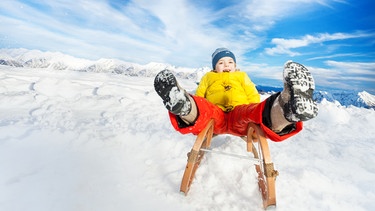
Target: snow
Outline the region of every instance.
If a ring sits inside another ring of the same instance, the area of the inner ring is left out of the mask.
[[[44,68],[11,67],[0,64],[0,210],[14,211],[73,210],[208,210],[262,210],[261,198],[257,185],[255,169],[250,161],[221,155],[207,153],[198,170],[189,194],[185,196],[178,191],[186,163],[186,155],[193,145],[195,136],[179,134],[173,130],[161,100],[154,90],[152,77],[133,77],[110,73],[82,72]],[[276,181],[277,207],[270,210],[375,210],[375,110],[350,106],[342,106],[338,103],[323,100],[319,103],[320,113],[316,118],[304,124],[304,131],[281,143],[269,142],[272,158],[280,174]],[[214,137],[212,149],[244,155],[246,150],[245,143],[237,137],[226,135]],[[195,80],[179,79],[180,85],[192,93],[196,87]]]

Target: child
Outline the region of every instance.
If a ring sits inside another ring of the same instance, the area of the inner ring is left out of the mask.
[[[306,121],[315,117],[318,112],[317,104],[313,101],[312,97],[315,86],[314,81],[310,73],[303,65],[289,61],[284,66],[284,87],[283,91],[272,95],[261,103],[260,96],[254,85],[246,73],[236,69],[236,59],[233,53],[225,48],[218,48],[212,55],[212,71],[205,74],[202,78],[195,95],[188,94],[184,89],[180,87],[174,75],[168,70],[164,70],[158,73],[155,78],[154,85],[156,91],[163,100],[164,105],[168,109],[171,122],[174,128],[183,134],[190,133],[197,134],[202,131],[210,119],[214,119],[214,134],[230,134],[240,136],[246,136],[249,122],[253,122],[260,125],[268,138],[276,142],[285,140],[302,130],[302,121]]]

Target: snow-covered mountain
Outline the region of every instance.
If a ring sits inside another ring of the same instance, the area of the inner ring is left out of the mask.
[[[103,58],[95,61],[77,58],[57,52],[43,52],[38,50],[16,49],[0,49],[0,65],[5,65],[17,67],[40,68],[44,68],[56,70],[68,70],[84,72],[99,72],[119,74],[131,76],[153,77],[160,71],[164,69],[168,69],[174,72],[177,77],[183,79],[191,79],[199,82],[200,78],[207,72],[210,71],[210,67],[194,68],[177,67],[169,64],[151,62],[144,65],[122,61],[115,59],[105,59]],[[336,102],[344,106],[352,106],[368,108],[375,108],[375,96],[365,91],[359,92],[347,90],[322,89],[318,89],[314,94],[315,99],[319,102],[323,101],[324,99],[331,102]],[[256,86],[261,93],[268,92],[274,92],[281,91],[282,87],[273,87],[260,85]]]
[[[325,99],[331,102],[335,102],[336,101],[340,103],[340,104],[344,106],[348,106],[352,105],[358,107],[371,108],[375,108],[375,96],[365,91],[359,92],[344,90],[330,90],[328,91],[318,91],[314,93],[314,97],[316,98],[318,102],[320,102]]]
[[[40,68],[44,68],[56,70],[68,70],[84,72],[99,72],[121,74],[131,76],[153,77],[160,71],[164,69],[168,69],[176,73],[177,77],[185,79],[200,79],[204,73],[210,70],[208,67],[199,68],[195,69],[191,68],[178,67],[168,64],[152,62],[144,65],[122,61],[115,59],[107,59],[103,58],[95,61],[77,58],[57,52],[43,52],[38,50],[16,49],[0,49],[0,65],[5,65],[17,67]]]

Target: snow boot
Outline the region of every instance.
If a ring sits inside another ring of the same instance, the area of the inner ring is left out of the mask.
[[[175,77],[169,70],[165,69],[157,74],[154,81],[154,87],[159,96],[163,99],[163,102],[166,108],[172,113],[176,115],[185,116],[189,114],[191,110],[191,103],[188,94],[185,90],[180,87]]]
[[[318,107],[316,103],[313,99],[313,92],[315,88],[314,80],[310,72],[302,65],[295,62],[289,61],[285,63],[283,76],[284,78],[284,89],[281,93],[279,97],[279,103],[283,110],[284,117],[290,122],[306,121],[315,117],[318,113]]]

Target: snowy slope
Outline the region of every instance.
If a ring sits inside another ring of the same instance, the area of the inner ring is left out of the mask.
[[[262,210],[261,200],[257,187],[255,170],[249,161],[209,153],[202,162],[188,196],[179,193],[179,188],[186,162],[186,155],[193,145],[195,136],[178,134],[171,126],[161,101],[153,89],[153,77],[133,77],[110,73],[83,72],[64,70],[22,68],[0,65],[0,210],[13,211],[27,211],[105,210],[109,211],[128,210]],[[324,100],[319,104],[320,112],[317,118],[306,123],[304,131],[289,140],[279,143],[270,142],[271,155],[280,174],[276,182],[278,206],[274,210],[375,210],[375,129],[375,110],[350,106],[346,107]],[[218,150],[245,155],[245,143],[237,137],[222,135],[213,140],[212,147]],[[194,80],[180,80],[182,86],[192,92],[196,87]]]

